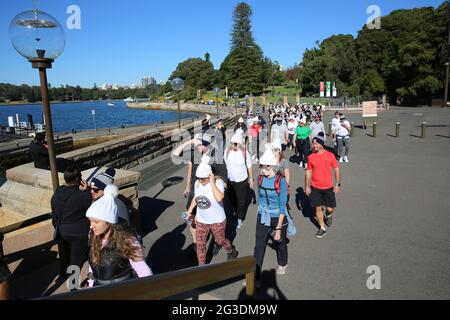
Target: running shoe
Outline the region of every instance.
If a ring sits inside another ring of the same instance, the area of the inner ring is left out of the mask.
[[[237,258],[238,254],[238,252],[233,245],[232,250],[232,252],[227,254],[227,260],[231,260]]]
[[[212,250],[212,255],[214,256],[218,255],[219,252],[222,247],[219,244],[215,243],[214,242],[213,252]]]
[[[325,235],[327,231],[325,229],[321,228],[320,228],[316,234],[316,235],[317,238],[321,238]]]
[[[333,214],[327,215],[329,214],[325,214],[325,221],[328,227],[330,227],[332,225],[333,219]]]

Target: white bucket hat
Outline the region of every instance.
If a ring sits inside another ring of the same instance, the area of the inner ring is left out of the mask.
[[[266,145],[266,149],[263,155],[260,159],[259,163],[262,165],[268,165],[273,166],[278,165],[278,163],[277,161],[270,145]]]

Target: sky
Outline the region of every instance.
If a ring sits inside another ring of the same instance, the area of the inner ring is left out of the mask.
[[[232,27],[232,12],[238,0],[97,0],[38,0],[38,8],[56,18],[64,28],[66,45],[63,53],[53,64],[53,68],[48,71],[48,80],[52,86],[77,85],[84,87],[100,86],[105,83],[115,83],[121,85],[140,84],[140,79],[146,76],[154,77],[158,82],[167,80],[178,63],[193,57],[203,57],[206,52],[210,53],[212,62],[217,70],[229,52],[230,34]],[[252,21],[253,35],[265,55],[285,67],[300,63],[305,49],[314,47],[317,40],[321,41],[334,34],[351,34],[355,36],[371,15],[366,9],[371,5],[378,5],[383,17],[394,10],[428,6],[438,7],[444,0],[323,0],[319,1],[293,0],[247,0],[253,11]],[[33,9],[33,0],[0,0],[0,83],[39,85],[39,77],[28,61],[17,53],[11,44],[9,36],[9,25],[14,16],[23,11]],[[66,12],[70,4],[80,7],[80,29],[68,29],[66,23],[71,14]]]

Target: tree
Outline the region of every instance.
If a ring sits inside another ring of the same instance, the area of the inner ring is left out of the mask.
[[[206,59],[204,59],[208,64],[210,61],[210,56],[209,52],[206,52],[204,58]]]
[[[168,80],[172,80],[179,77],[183,79],[186,87],[190,87],[196,89],[206,89],[211,90],[218,81],[218,75],[216,70],[214,70],[212,63],[201,59],[202,58],[190,58],[180,63],[179,63],[176,69],[172,74]]]
[[[231,51],[241,48],[253,47],[257,47],[257,46],[253,37],[251,23],[250,19],[252,15],[252,11],[250,6],[246,2],[241,2],[236,5],[233,14],[233,28],[231,34]]]

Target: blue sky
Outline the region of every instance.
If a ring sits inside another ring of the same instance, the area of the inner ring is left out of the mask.
[[[215,68],[219,68],[221,63],[228,53],[233,7],[241,1],[233,0],[173,0],[169,1],[141,0],[39,0],[39,8],[55,17],[65,29],[66,45],[64,52],[55,62],[48,74],[49,82],[54,86],[65,84],[90,87],[94,84],[113,83],[124,85],[138,83],[143,76],[153,76],[159,81],[166,81],[179,62],[191,57],[203,57],[205,52],[209,52]],[[380,7],[382,16],[394,10],[426,6],[438,7],[444,0],[323,0],[319,1],[293,0],[248,0],[253,12],[252,22],[254,37],[263,50],[265,55],[287,67],[300,62],[305,49],[314,47],[316,39],[320,41],[334,34],[356,34],[366,22],[369,16],[366,12],[368,6],[374,4]],[[18,13],[32,8],[33,0],[2,0],[0,4],[0,82],[37,85],[39,80],[37,73],[26,60],[15,51],[10,42],[8,32],[10,20]],[[65,10],[73,4],[81,8],[81,30],[68,30],[65,23],[69,16]]]

